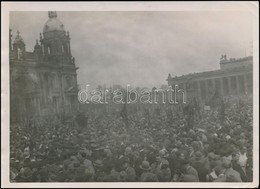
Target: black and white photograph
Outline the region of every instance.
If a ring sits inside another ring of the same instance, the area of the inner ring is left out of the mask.
[[[94,187],[103,183],[103,187],[142,187],[146,186],[155,187],[246,187],[257,187],[259,183],[259,32],[259,2],[214,2],[105,2],[35,3],[2,2],[1,53],[4,57],[1,61],[1,132],[1,164],[3,165],[1,177],[5,187]]]

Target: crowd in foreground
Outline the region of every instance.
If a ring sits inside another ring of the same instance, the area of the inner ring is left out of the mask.
[[[144,112],[143,108],[133,111],[127,111],[127,123],[118,112],[98,113],[84,113],[87,119],[83,121],[78,121],[74,118],[64,121],[55,116],[46,118],[42,120],[24,124],[12,124],[10,128],[10,182],[251,182],[253,175],[253,106],[241,102],[227,105],[224,111],[220,111],[218,108],[209,110],[199,109],[192,120],[181,111],[172,111],[171,117],[164,107],[156,111]]]

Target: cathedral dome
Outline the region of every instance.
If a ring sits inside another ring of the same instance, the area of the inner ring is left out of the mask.
[[[49,19],[45,24],[43,28],[43,33],[49,32],[52,31],[64,31],[65,33],[65,28],[63,24],[60,20],[57,19],[57,13],[54,11],[49,11]]]

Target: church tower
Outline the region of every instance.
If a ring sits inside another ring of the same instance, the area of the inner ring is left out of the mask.
[[[25,114],[32,117],[36,116],[48,115],[58,115],[65,114],[72,115],[76,113],[79,106],[77,97],[78,91],[77,78],[77,74],[76,72],[78,68],[75,64],[75,59],[71,56],[70,41],[70,37],[63,24],[58,18],[56,11],[48,11],[48,20],[44,23],[43,31],[40,35],[40,41],[36,40],[33,52],[27,52],[26,50],[24,41],[18,30],[12,45],[12,32],[10,28],[9,33],[9,39],[10,51],[9,55],[10,59],[10,74],[11,86],[12,110],[14,117],[23,118]]]
[[[13,51],[15,52],[16,58],[16,59],[20,60],[25,58],[25,51],[26,53],[25,44],[23,38],[21,36],[19,31],[17,31],[17,34],[14,40],[13,45]]]
[[[48,14],[49,19],[48,20],[44,25],[43,30],[43,37],[41,33],[40,36],[40,40],[42,48],[43,54],[43,58],[45,61],[49,61],[56,64],[68,64],[72,63],[72,60],[70,46],[70,39],[69,32],[66,32],[63,23],[56,17],[58,17],[56,11],[49,11]]]

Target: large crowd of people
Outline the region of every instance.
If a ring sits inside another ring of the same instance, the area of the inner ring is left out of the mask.
[[[184,111],[168,111],[168,107],[161,107],[153,110],[140,108],[133,110],[128,109],[124,117],[117,111],[101,112],[84,112],[75,117],[64,119],[55,116],[42,118],[42,120],[32,121],[24,123],[12,123],[10,129],[10,182],[251,182],[253,178],[253,109],[252,104],[238,102],[226,105],[224,110],[220,108],[204,109],[196,109],[197,114],[193,114],[194,119],[190,119],[191,114],[185,115]],[[125,118],[127,115],[127,123]]]

